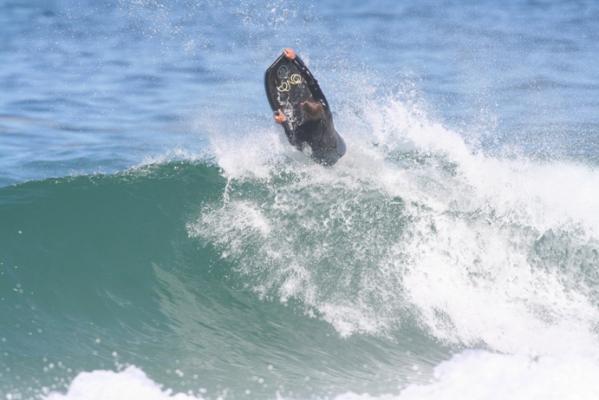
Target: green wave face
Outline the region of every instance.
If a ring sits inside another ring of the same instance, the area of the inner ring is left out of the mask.
[[[11,369],[0,377],[2,392],[16,391],[26,396],[40,394],[43,387],[61,389],[81,370],[111,369],[130,363],[141,367],[152,377],[175,390],[195,390],[200,386],[214,394],[226,389],[233,395],[250,390],[258,396],[274,396],[276,392],[289,394],[336,393],[350,389],[365,390],[377,375],[379,390],[395,386],[397,369],[387,368],[390,362],[410,370],[414,357],[406,357],[402,340],[381,335],[342,338],[333,326],[322,320],[319,304],[308,302],[300,291],[281,299],[277,293],[289,285],[291,270],[276,270],[280,264],[292,263],[291,256],[253,270],[264,261],[265,240],[275,240],[276,231],[264,238],[248,222],[253,212],[250,207],[245,215],[230,214],[244,196],[268,208],[275,207],[276,188],[298,181],[301,176],[276,176],[274,182],[252,181],[229,184],[216,168],[206,164],[170,163],[114,175],[48,179],[0,189],[0,270],[3,364]],[[312,215],[294,214],[283,228],[288,234],[298,224],[295,248],[309,254],[320,231],[311,238],[301,220],[329,218],[326,224],[342,224],[325,204]],[[324,269],[314,272],[328,283],[340,278],[336,262],[348,262],[345,252],[357,238],[351,235],[318,262]],[[359,270],[326,290],[334,298],[343,297],[359,277]],[[390,200],[387,211],[381,199],[373,199],[370,210],[401,212],[401,202]],[[425,335],[411,335],[411,349],[432,345]],[[316,207],[321,201],[298,192],[298,198]],[[383,248],[362,254],[362,261],[379,257]],[[401,229],[401,218],[380,228],[386,230]],[[332,227],[332,235],[343,235],[347,228]],[[349,256],[367,251],[365,242]],[[425,351],[433,360],[442,358],[433,351]],[[356,202],[344,212],[355,212]],[[323,199],[332,193],[322,191]],[[316,254],[306,260],[314,263]]]
[[[178,298],[178,290],[169,291],[167,278],[176,271],[172,279],[182,279],[197,265],[195,274],[210,277],[209,268],[212,254],[190,242],[185,231],[186,218],[197,211],[197,204],[217,198],[224,184],[216,169],[206,166],[175,163],[139,171],[110,176],[85,176],[33,182],[0,190],[0,247],[2,306],[2,335],[8,354],[5,363],[13,367],[14,375],[5,375],[5,385],[14,384],[15,375],[27,379],[39,379],[52,383],[57,377],[70,375],[66,369],[87,369],[114,365],[113,352],[117,353],[116,361],[131,362],[155,351],[165,356],[179,347],[169,340],[177,324],[164,307],[171,295]],[[49,363],[65,366],[59,372],[40,376],[38,372]],[[195,277],[194,283],[210,287],[210,281]]]

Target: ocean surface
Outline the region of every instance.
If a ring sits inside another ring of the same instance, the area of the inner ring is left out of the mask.
[[[0,399],[91,400],[306,399],[370,400],[375,399],[599,399],[599,39],[599,3],[592,1],[471,1],[119,0],[0,0]],[[263,72],[286,46],[296,48],[318,79],[334,111],[335,124],[349,146],[345,158],[325,169],[291,147],[273,121],[263,88]]]

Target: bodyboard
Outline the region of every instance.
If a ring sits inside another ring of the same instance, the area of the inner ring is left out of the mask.
[[[288,127],[292,132],[301,122],[301,117],[300,104],[306,100],[322,101],[326,107],[326,100],[322,94],[317,82],[308,69],[298,56],[293,59],[288,59],[282,53],[265,72],[265,87],[268,100],[272,110],[275,111],[279,110],[285,114],[287,121]]]

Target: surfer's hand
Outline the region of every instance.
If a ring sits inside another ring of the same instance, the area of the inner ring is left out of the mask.
[[[285,48],[283,51],[283,55],[289,60],[293,60],[296,58],[296,54],[294,50],[291,48]]]
[[[286,117],[284,113],[283,114],[280,110],[276,110],[278,111],[275,111],[273,116],[275,121],[276,122],[280,124],[284,123],[286,121]]]

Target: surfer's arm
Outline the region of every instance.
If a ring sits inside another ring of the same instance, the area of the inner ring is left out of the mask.
[[[287,136],[288,140],[291,144],[295,146],[296,144],[295,136],[293,131],[291,128],[290,124],[285,115],[282,111],[278,110],[276,111],[275,111],[273,116],[275,121],[279,124],[284,128],[285,135]]]

